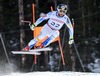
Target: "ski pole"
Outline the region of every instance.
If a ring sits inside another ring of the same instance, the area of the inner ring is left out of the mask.
[[[22,64],[25,65],[26,55],[24,55],[26,54],[22,55]],[[32,22],[28,21],[22,20],[19,22],[23,23],[27,23],[30,27],[31,23]]]
[[[85,72],[85,70],[83,64],[83,63],[80,56],[75,44],[75,41],[73,44],[77,55],[81,65],[84,72]]]
[[[83,70],[85,73],[85,70],[83,64],[83,63],[80,56],[78,51],[76,47],[75,40],[73,44],[75,49],[75,50],[79,60]],[[72,17],[72,25],[74,30],[74,24],[75,26],[74,20]]]
[[[29,27],[31,24],[31,22],[29,21],[21,20],[22,23],[28,23]]]

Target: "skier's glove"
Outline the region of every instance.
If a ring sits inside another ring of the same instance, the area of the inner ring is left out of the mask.
[[[74,42],[73,38],[72,40],[71,38],[68,43],[69,43],[69,45],[73,44]]]
[[[33,31],[34,29],[37,25],[34,23],[35,24],[31,24],[29,25],[31,30]]]
[[[73,37],[71,36],[70,36],[68,44],[70,45],[74,43]]]

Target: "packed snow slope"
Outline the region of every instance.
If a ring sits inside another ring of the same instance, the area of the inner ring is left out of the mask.
[[[68,72],[64,71],[60,72],[52,72],[46,71],[48,72],[37,72],[23,73],[13,73],[6,75],[2,75],[5,76],[100,76],[100,73],[89,73],[85,72],[87,73],[83,72]]]

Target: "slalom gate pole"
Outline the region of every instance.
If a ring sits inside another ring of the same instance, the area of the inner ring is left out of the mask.
[[[0,32],[0,37],[3,47],[5,53],[9,66],[11,73],[13,71],[11,67],[10,61],[8,56],[7,51],[5,46],[4,41]]]
[[[34,59],[33,64],[31,68],[31,72],[33,69],[33,67],[36,72],[37,68],[37,55],[34,55]],[[32,17],[33,20],[33,24],[35,21],[35,4],[33,2],[32,7],[32,11],[33,19]],[[33,31],[33,36],[36,36],[34,32]],[[36,47],[33,48],[36,49]]]
[[[64,66],[65,66],[65,62],[64,55],[62,49],[61,42],[60,41],[60,37],[59,40],[58,39],[60,49],[62,60]]]
[[[83,63],[80,56],[78,51],[76,47],[75,40],[73,44],[75,49],[75,50],[79,60],[82,68],[85,73],[85,70],[83,64]],[[72,24],[74,30],[74,19],[72,17]]]
[[[35,22],[35,4],[32,4],[33,24]],[[35,71],[37,70],[37,55],[34,55],[34,67],[35,67]],[[35,46],[34,48],[36,48]],[[34,34],[36,34],[34,33]],[[36,36],[34,35],[34,36]]]
[[[61,44],[61,42],[60,42],[60,47],[62,45],[61,49],[63,49],[63,46],[64,46],[64,37],[65,37],[66,26],[64,30],[64,35],[63,35],[62,44]],[[59,59],[59,67],[58,67],[58,72],[60,68],[60,62],[61,62],[61,58]],[[66,60],[64,59],[64,60]],[[64,56],[63,57],[64,57]],[[65,62],[65,61],[64,62]]]

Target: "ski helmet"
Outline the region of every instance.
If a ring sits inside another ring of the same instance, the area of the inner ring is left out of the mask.
[[[57,7],[57,11],[59,12],[63,12],[65,14],[66,13],[68,9],[67,5],[63,4],[59,4]]]

